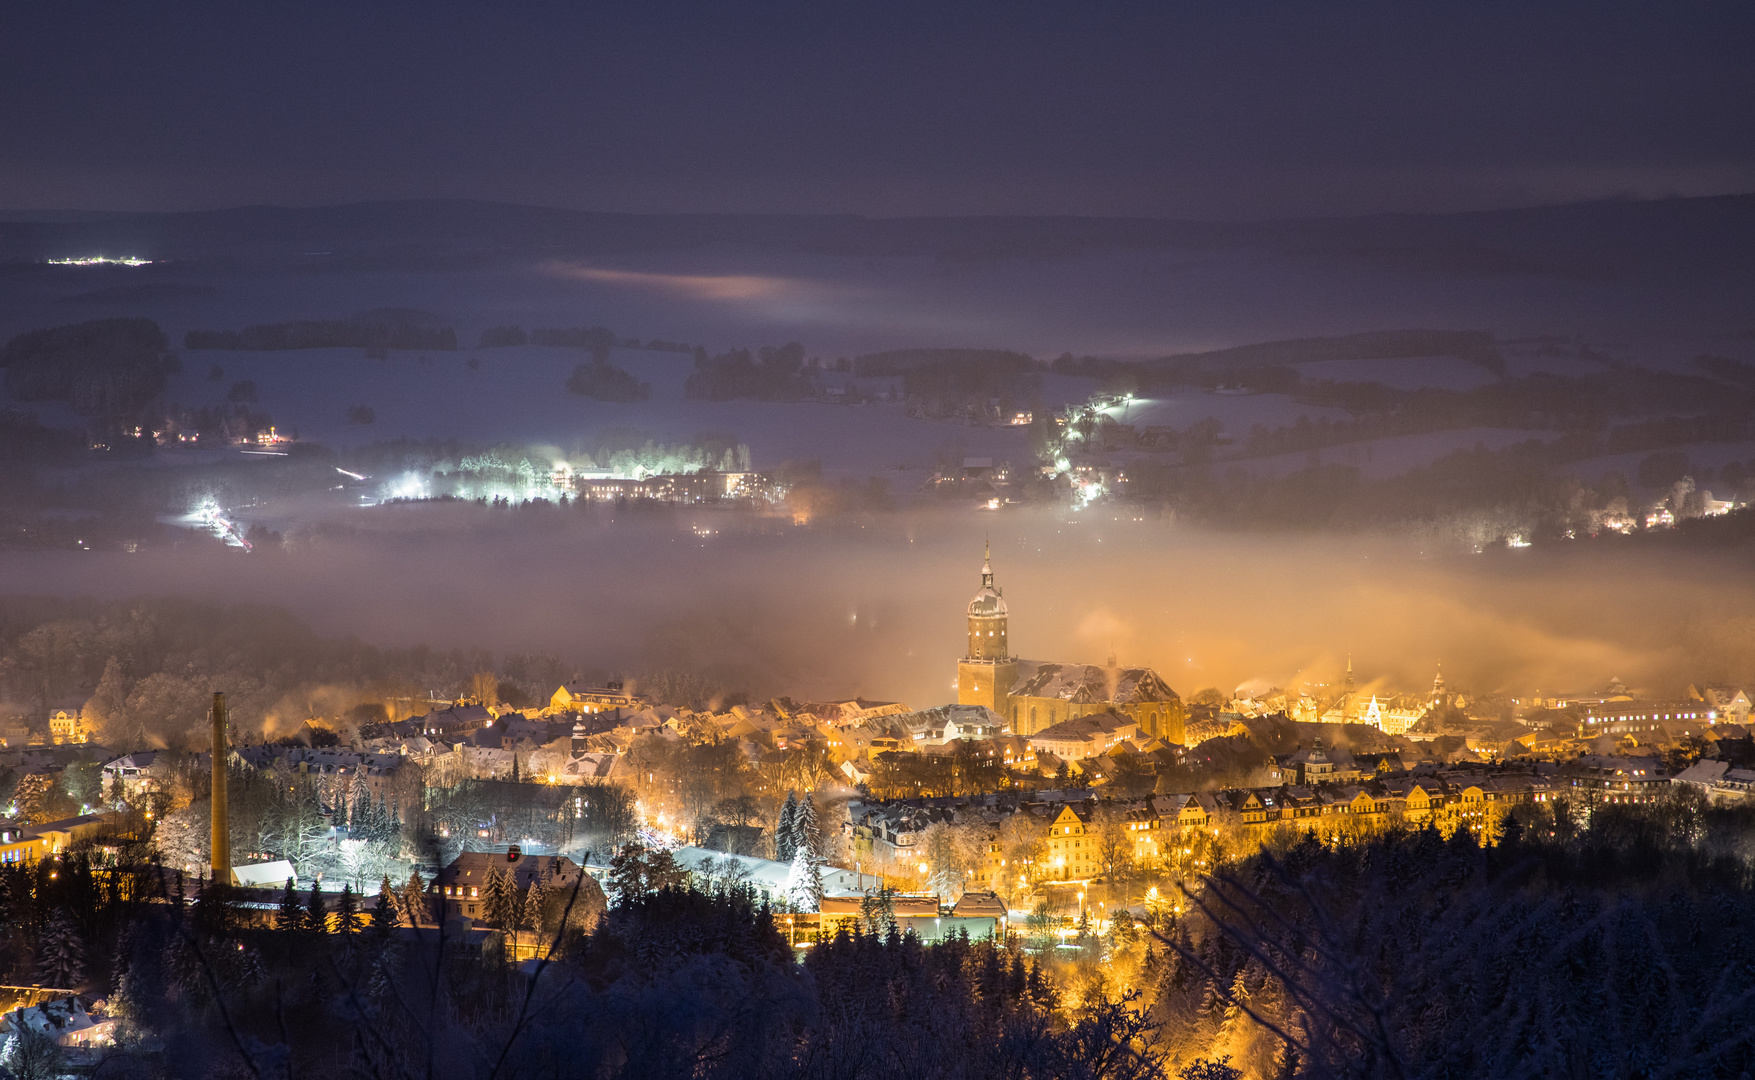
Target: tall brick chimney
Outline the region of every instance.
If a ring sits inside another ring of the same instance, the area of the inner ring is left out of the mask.
[[[230,885],[232,879],[229,830],[227,783],[228,757],[226,707],[223,693],[214,692],[211,712],[212,728],[211,842],[211,881]]]

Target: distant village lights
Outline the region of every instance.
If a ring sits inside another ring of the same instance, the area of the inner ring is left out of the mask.
[[[151,264],[152,260],[132,257],[87,256],[53,259],[46,260],[48,265],[76,266],[116,265],[134,267]]]

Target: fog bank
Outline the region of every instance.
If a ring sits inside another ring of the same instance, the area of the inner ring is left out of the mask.
[[[1475,692],[1578,692],[1617,678],[1655,692],[1755,677],[1755,570],[1729,559],[1572,545],[1475,556],[1427,553],[1409,539],[1347,537],[1292,538],[1214,534],[1165,521],[932,511],[868,519],[864,524],[812,529],[727,512],[622,514],[493,511],[473,506],[414,504],[340,513],[277,549],[248,554],[202,547],[122,553],[0,553],[0,593],[229,599],[281,606],[327,635],[351,635],[375,644],[553,651],[581,667],[634,672],[658,666],[696,669],[755,695],[899,699],[921,707],[953,699],[954,662],[963,650],[962,608],[977,586],[983,539],[991,537],[995,572],[1011,608],[1013,649],[1027,658],[1102,663],[1112,650],[1122,663],[1155,666],[1181,694],[1262,678],[1276,684],[1333,679],[1350,653],[1361,681],[1411,689],[1427,686],[1440,659],[1451,685]]]

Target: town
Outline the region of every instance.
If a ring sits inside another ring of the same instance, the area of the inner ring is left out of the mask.
[[[296,733],[269,739],[229,720],[224,690],[213,693],[207,750],[101,745],[91,722],[105,707],[97,698],[4,728],[0,870],[16,903],[43,905],[59,872],[108,890],[123,876],[175,906],[223,903],[230,932],[354,934],[442,935],[482,963],[545,964],[573,929],[587,932],[611,908],[671,889],[743,896],[769,913],[799,957],[859,934],[901,933],[925,944],[986,940],[1061,979],[1082,958],[1101,957],[1109,992],[1123,997],[1161,962],[1140,934],[1170,930],[1223,869],[1304,841],[1340,847],[1424,832],[1492,848],[1512,837],[1578,828],[1602,808],[1742,804],[1755,784],[1750,698],[1743,688],[1704,686],[1666,700],[1635,693],[1615,680],[1589,694],[1505,698],[1450,685],[1441,671],[1417,694],[1360,689],[1351,661],[1327,683],[1180,694],[1150,667],[1027,660],[1012,654],[1011,628],[1030,638],[1027,604],[1016,626],[989,554],[965,611],[967,651],[954,659],[957,701],[917,708],[900,702],[771,700],[703,710],[658,703],[630,681],[566,682],[535,703],[479,673],[455,697],[390,700],[304,721]],[[66,1053],[87,1059],[145,1031],[117,967],[87,953],[91,933],[39,905],[34,950],[9,954],[7,1030],[48,1032]]]

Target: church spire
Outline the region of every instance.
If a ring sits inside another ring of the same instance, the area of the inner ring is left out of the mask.
[[[991,553],[990,542],[984,541],[984,560],[981,572],[983,589],[994,589],[994,576],[991,564]]]

